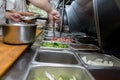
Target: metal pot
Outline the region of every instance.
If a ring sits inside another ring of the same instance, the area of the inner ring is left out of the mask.
[[[24,44],[33,43],[35,41],[35,37],[37,25],[35,24],[26,24],[20,23],[17,23],[13,24],[3,24],[3,42],[10,44]]]

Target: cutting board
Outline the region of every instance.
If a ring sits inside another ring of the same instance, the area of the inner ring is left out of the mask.
[[[2,42],[2,37],[0,37],[0,78],[9,68],[16,60],[29,46],[28,44],[24,45],[12,45],[6,44]],[[40,35],[40,34],[42,31],[41,30],[37,30],[36,32],[36,36]]]

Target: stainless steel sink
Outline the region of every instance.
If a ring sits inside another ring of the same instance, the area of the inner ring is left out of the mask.
[[[32,63],[43,64],[48,63],[46,64],[50,63],[61,64],[76,64],[76,65],[80,64],[77,57],[74,55],[74,53],[66,51],[60,51],[46,50],[39,50],[37,51],[36,52],[36,53],[33,59]]]
[[[66,65],[62,66],[53,66],[55,65],[51,66],[46,66],[32,65],[34,66],[30,66],[30,68],[28,70],[27,75],[26,75],[24,80],[61,80],[60,78],[62,78],[62,80],[66,80],[70,80],[69,78],[75,78],[71,80],[94,80],[95,80],[87,70],[81,66],[64,66]],[[46,72],[50,74],[49,77],[46,73]],[[55,79],[50,79],[50,77],[54,78]]]

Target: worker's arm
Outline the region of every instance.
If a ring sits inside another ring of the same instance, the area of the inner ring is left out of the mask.
[[[53,8],[52,7],[50,3],[49,4],[48,0],[29,0],[30,3],[39,8],[44,10],[48,13],[49,19],[52,25],[53,25],[54,20],[56,20],[56,21],[59,25],[60,21],[60,15],[58,11]]]
[[[52,11],[52,7],[50,3],[49,4],[48,0],[29,0],[29,2],[37,7],[42,9],[46,11],[48,13],[50,13]]]

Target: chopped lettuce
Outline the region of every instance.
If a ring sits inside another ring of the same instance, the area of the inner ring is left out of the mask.
[[[56,42],[42,42],[41,46],[45,47],[49,47],[60,48],[68,48],[68,45],[67,44],[63,44]]]

